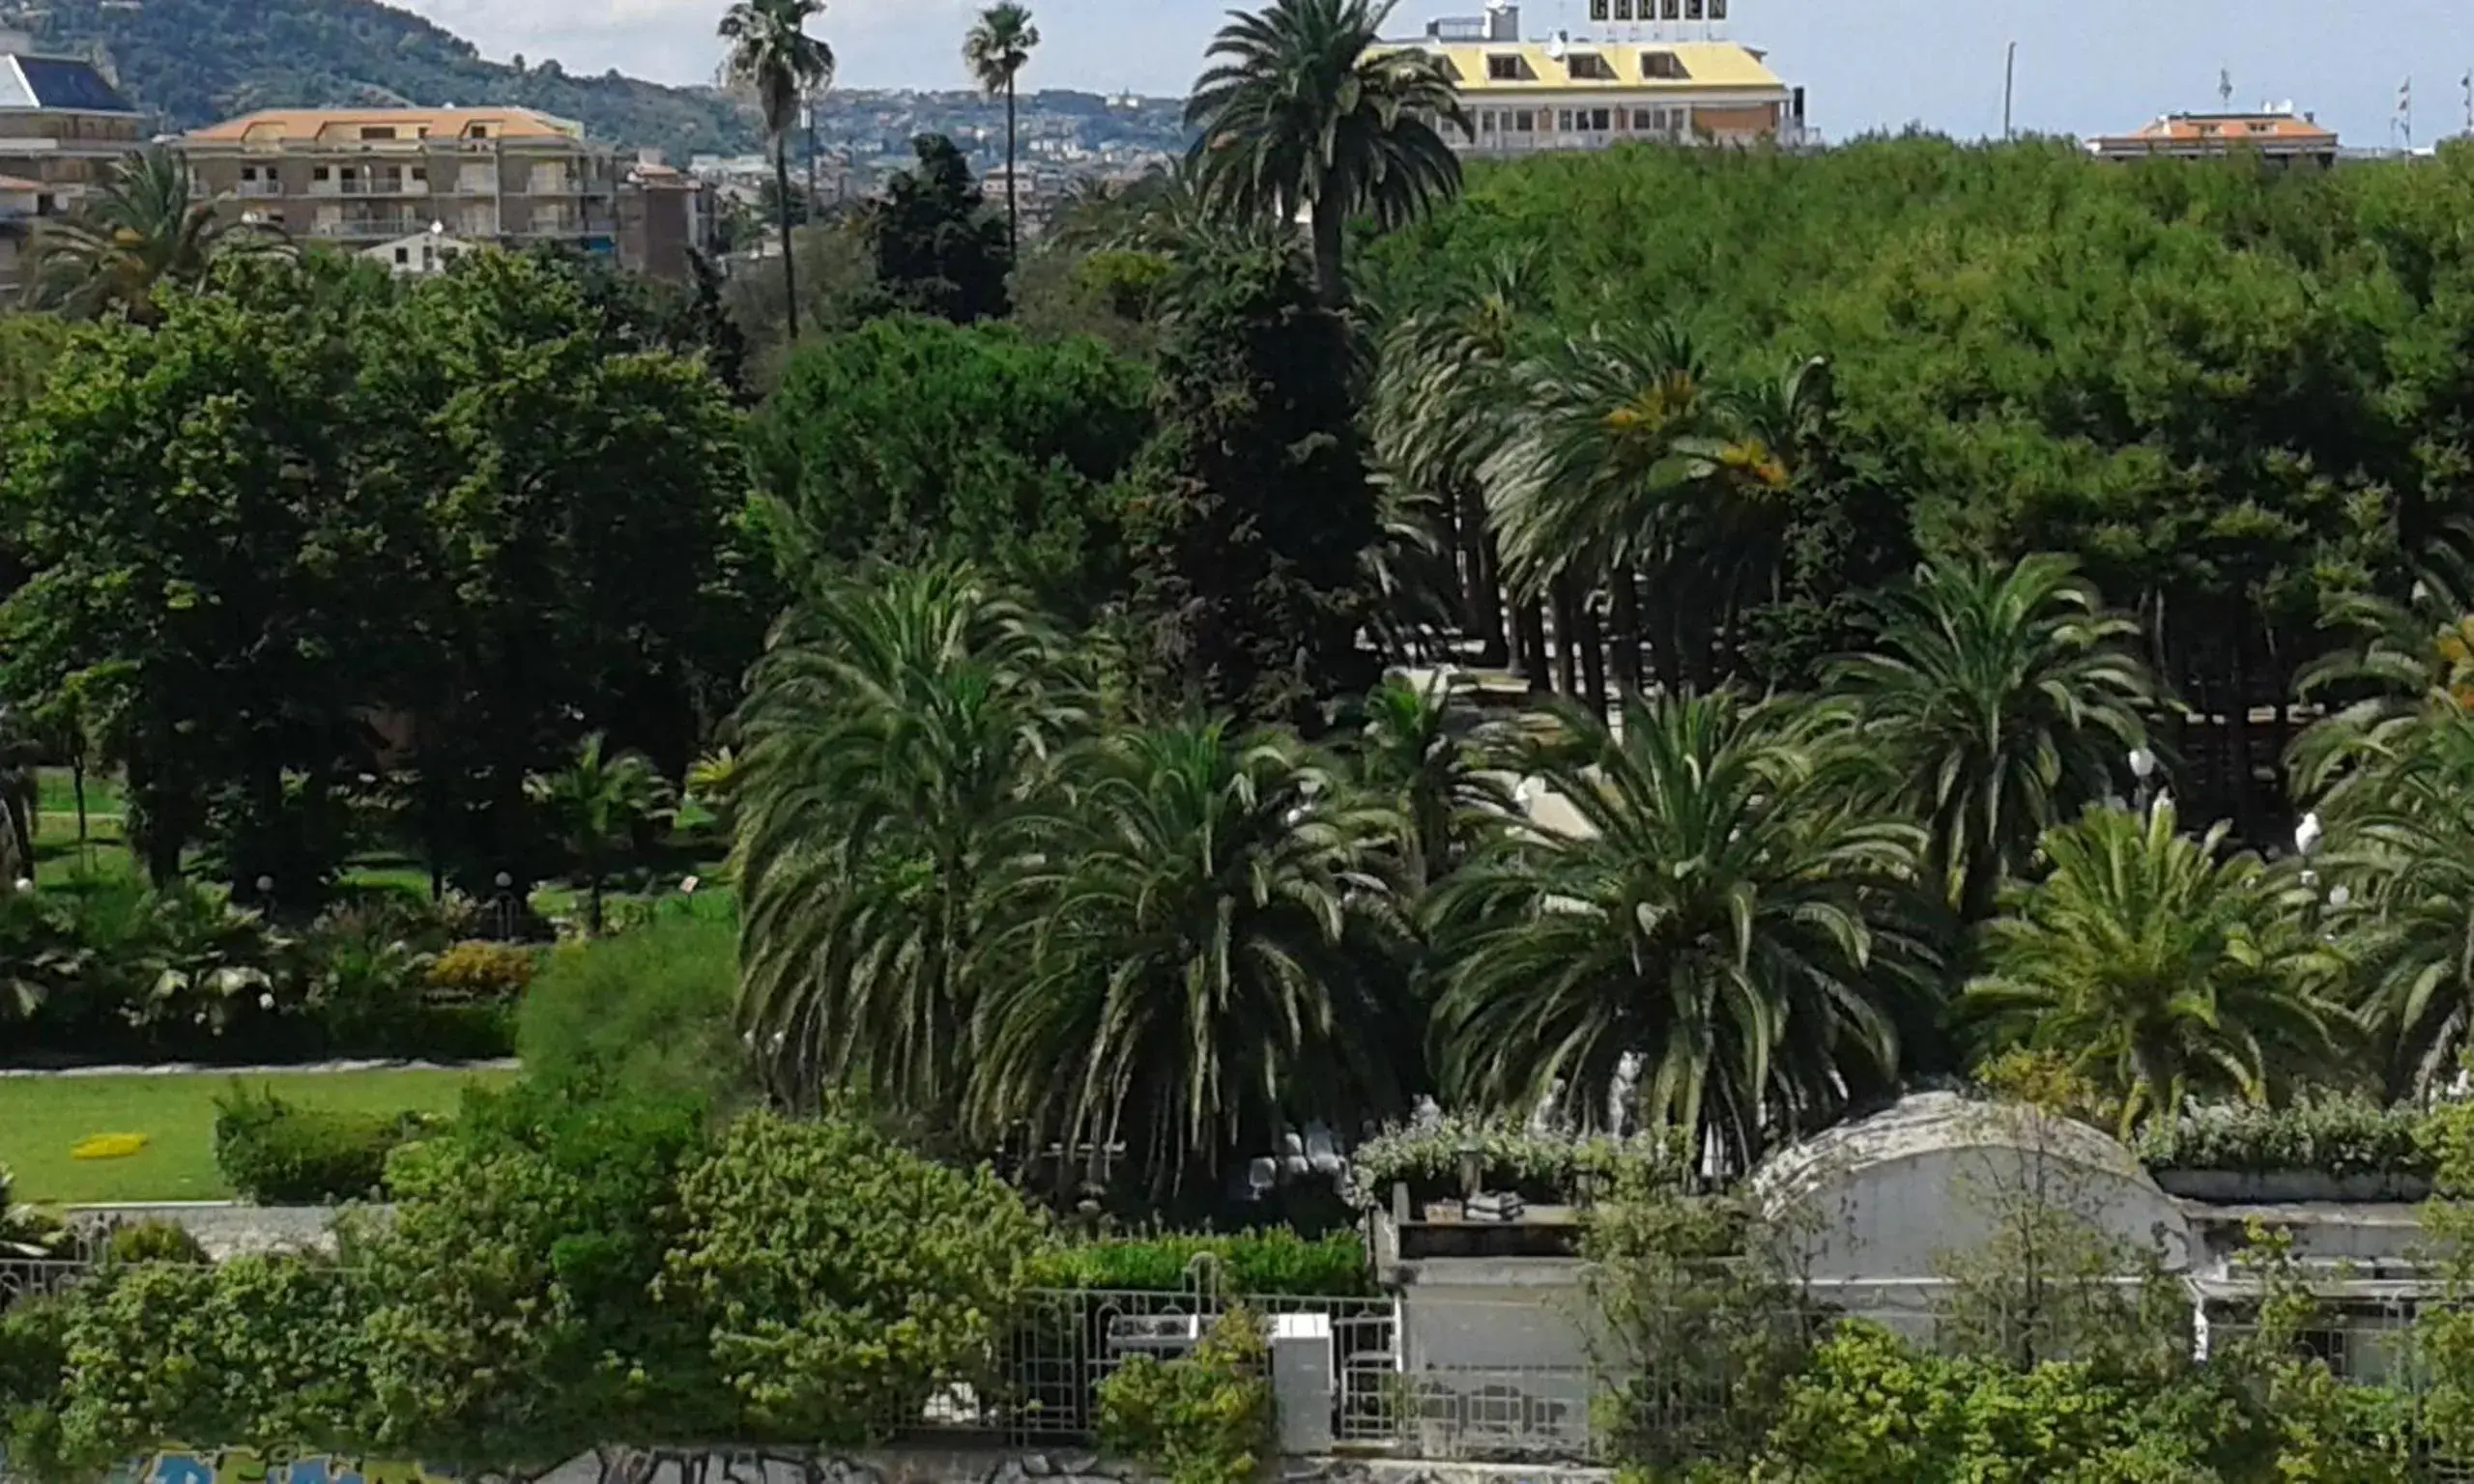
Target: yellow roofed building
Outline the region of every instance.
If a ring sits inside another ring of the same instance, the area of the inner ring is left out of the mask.
[[[1806,143],[1803,93],[1771,71],[1762,51],[1722,37],[1727,0],[1664,0],[1665,14],[1651,17],[1661,0],[1640,0],[1637,20],[1631,0],[1592,0],[1593,18],[1604,23],[1591,36],[1531,41],[1520,37],[1518,7],[1498,3],[1481,19],[1432,21],[1424,37],[1397,44],[1439,57],[1453,73],[1475,134],[1447,133],[1463,154],[1501,157],[1543,151],[1603,148],[1627,141],[1744,146],[1768,141],[1791,147]]]

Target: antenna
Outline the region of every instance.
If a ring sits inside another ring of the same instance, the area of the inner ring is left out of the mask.
[[[2222,108],[2229,111],[2234,91],[2234,84],[2229,68],[2223,68],[2220,72],[2219,95]]]
[[[2003,102],[2003,127],[2002,135],[2005,142],[2015,139],[2013,125],[2013,107],[2015,97],[2016,64],[2018,53],[2018,43],[2015,40],[2008,43]]]

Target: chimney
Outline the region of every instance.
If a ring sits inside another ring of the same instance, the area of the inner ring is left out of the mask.
[[[1519,5],[1509,0],[1492,0],[1487,9],[1487,41],[1497,43],[1517,43],[1521,40]]]

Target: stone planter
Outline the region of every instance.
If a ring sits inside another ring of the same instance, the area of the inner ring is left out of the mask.
[[[2152,1172],[2159,1186],[2171,1194],[2190,1200],[2218,1204],[2379,1203],[2415,1203],[2428,1199],[2432,1189],[2430,1176],[2408,1172],[2378,1172],[2340,1175],[2312,1170],[2266,1171],[2173,1169]]]

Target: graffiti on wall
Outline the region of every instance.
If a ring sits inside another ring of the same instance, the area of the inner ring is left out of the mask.
[[[451,1475],[417,1464],[326,1455],[313,1455],[271,1462],[249,1449],[223,1449],[198,1452],[165,1451],[118,1476],[113,1484],[453,1484]]]

